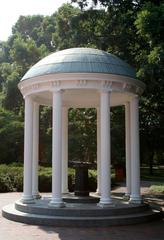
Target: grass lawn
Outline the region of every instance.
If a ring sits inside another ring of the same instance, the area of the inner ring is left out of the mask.
[[[163,182],[164,184],[164,166],[157,166],[153,167],[153,175],[150,175],[149,167],[145,166],[141,167],[141,180],[147,180],[156,181]]]
[[[142,167],[141,168],[141,180],[152,181],[159,182],[155,184],[150,185],[149,192],[153,194],[163,194],[164,192],[164,166],[157,166],[153,167],[153,175],[150,175],[150,172],[149,167],[146,166]]]

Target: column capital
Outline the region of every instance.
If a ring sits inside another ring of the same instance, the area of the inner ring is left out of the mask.
[[[125,107],[129,105],[130,103],[130,101],[126,101],[124,104]]]
[[[101,94],[106,93],[111,94],[112,90],[110,89],[100,89],[99,92],[100,94],[103,93]]]
[[[24,96],[23,95],[24,100],[29,99],[33,101],[34,101],[34,99],[33,95],[29,94]]]
[[[34,106],[39,107],[41,105],[39,103],[34,100],[36,99],[33,99],[33,102]]]
[[[64,105],[62,105],[62,109],[66,111],[70,110],[69,109],[69,107]]]
[[[56,89],[51,89],[50,92],[55,93],[61,93],[61,95],[64,91],[64,89],[58,88],[54,88]]]
[[[131,95],[130,100],[129,102],[136,99],[137,100],[139,100],[139,96],[137,95]]]

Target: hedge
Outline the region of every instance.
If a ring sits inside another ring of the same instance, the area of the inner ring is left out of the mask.
[[[0,192],[12,192],[16,191],[21,192],[23,191],[23,164],[14,163],[12,164],[7,165],[5,164],[1,164],[0,167]],[[40,166],[39,169],[39,191],[42,192],[51,192],[52,188],[52,172],[51,167],[46,167]],[[94,170],[90,170],[89,173],[89,190],[94,192],[95,191],[96,191],[97,186],[96,175],[96,171]],[[75,182],[74,175],[74,169],[69,169],[68,174],[68,185],[69,191],[74,191],[74,186]],[[114,180],[112,177],[112,185],[114,184]]]

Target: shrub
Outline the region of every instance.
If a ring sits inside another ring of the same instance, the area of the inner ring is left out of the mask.
[[[8,192],[13,191],[13,187],[12,182],[9,175],[7,174],[5,174],[1,173],[0,176],[0,192]]]
[[[151,185],[149,189],[149,190],[151,193],[162,194],[164,193],[164,184],[160,183],[159,184]]]
[[[52,177],[51,173],[50,175],[44,173],[40,173],[39,176],[39,191],[42,192],[51,192],[52,190]]]
[[[6,192],[19,191],[23,191],[23,165],[20,163],[13,163],[8,165],[4,164],[1,164],[0,167],[0,192]],[[39,191],[42,192],[51,192],[52,190],[52,171],[51,167],[46,167],[40,166],[39,169]],[[74,171],[73,169],[69,169],[68,172],[69,172],[68,179],[69,190],[72,191],[74,190]]]
[[[22,165],[18,165],[14,164],[8,165],[3,164],[1,165],[0,166],[0,192],[20,191],[22,191],[23,187],[23,169]]]
[[[13,183],[14,189],[12,190],[20,192],[24,191],[23,190],[23,171],[21,174],[17,175],[14,176]]]
[[[13,161],[19,161],[22,159],[23,155],[23,123],[19,116],[16,116],[13,112],[7,111],[1,108],[0,109],[0,154],[0,163],[10,163]]]
[[[0,192],[22,191],[23,191],[23,165],[19,163],[13,163],[8,165],[4,164],[0,164]],[[39,191],[42,192],[51,192],[52,190],[52,171],[51,167],[46,167],[40,166],[39,169]],[[89,190],[93,192],[96,191],[97,185],[97,175],[96,170],[89,170]],[[74,192],[75,180],[75,170],[69,167],[68,172],[68,187],[70,192]],[[113,175],[111,180],[112,184],[112,188],[115,184],[115,181],[113,177]]]

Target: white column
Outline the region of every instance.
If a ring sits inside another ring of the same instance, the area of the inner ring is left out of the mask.
[[[97,194],[101,194],[101,161],[100,156],[101,158],[100,151],[101,147],[100,142],[100,108],[97,108],[97,188],[96,192]]]
[[[62,193],[68,193],[68,109],[66,107],[62,107]]]
[[[125,198],[128,200],[130,198],[131,190],[131,150],[130,152],[131,147],[130,132],[130,103],[128,102],[126,102],[125,107],[125,131],[126,153],[125,152],[126,156],[126,187]]]
[[[130,127],[131,139],[131,189],[130,202],[133,203],[139,204],[141,203],[140,188],[140,167],[139,148],[139,116],[138,101],[138,97],[134,97],[130,102],[130,123],[131,129]]]
[[[53,120],[52,127],[53,125],[52,140],[52,199],[50,203],[51,206],[58,207],[63,207],[64,205],[62,198],[62,192],[61,194],[62,186],[61,182],[62,180],[62,97],[61,90],[57,91],[53,91]]]
[[[99,204],[100,206],[105,207],[111,204],[111,169],[110,171],[111,165],[111,158],[110,135],[110,96],[109,92],[103,91],[102,90],[100,97],[100,107],[101,107],[100,111],[100,115],[101,121],[100,119],[101,131],[101,139],[100,137],[101,145],[101,196]]]
[[[33,104],[33,159],[32,174],[33,172],[32,179],[32,194],[35,199],[37,199],[41,197],[38,190],[38,171],[39,153],[39,104],[35,102]]]
[[[24,185],[23,189],[22,202],[25,203],[33,203],[34,201],[32,194],[32,158],[33,140],[33,102],[32,97],[28,96],[26,96],[25,99],[25,116],[24,135]]]

